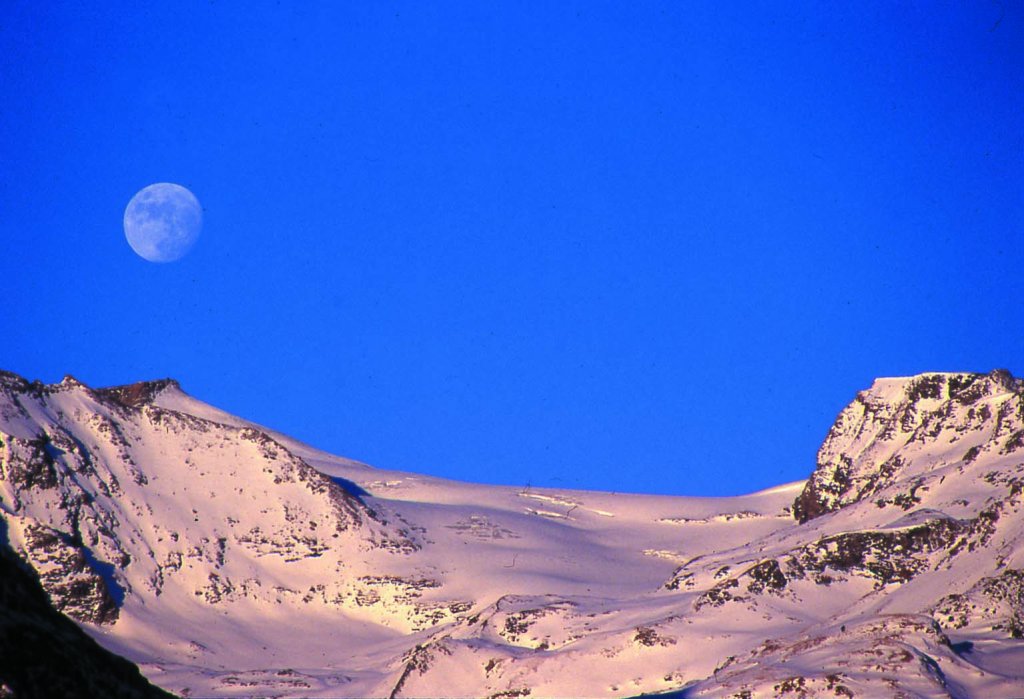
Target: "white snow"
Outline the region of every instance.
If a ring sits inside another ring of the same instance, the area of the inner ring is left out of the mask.
[[[620,696],[692,688],[696,696],[727,696],[747,686],[761,692],[792,675],[823,689],[837,672],[848,687],[871,695],[887,672],[869,668],[872,649],[889,648],[907,691],[937,696],[941,682],[920,655],[930,657],[965,697],[1024,695],[1024,642],[1009,640],[1005,631],[978,624],[946,630],[952,642],[970,642],[971,652],[957,652],[932,631],[928,607],[952,592],[967,593],[978,581],[1024,564],[1019,506],[1008,503],[989,544],[951,558],[927,554],[923,573],[905,582],[879,585],[866,571],[830,571],[831,585],[793,576],[781,590],[750,591],[759,564],[786,560],[830,537],[856,532],[900,533],[936,519],[970,520],[1010,486],[987,472],[1015,478],[1024,468],[1024,451],[1002,455],[996,447],[964,465],[966,446],[992,442],[990,421],[961,434],[946,428],[925,444],[884,441],[865,433],[833,445],[887,458],[898,453],[911,460],[905,477],[926,479],[911,510],[864,501],[798,526],[788,512],[805,480],[731,498],[695,498],[479,485],[375,468],[324,452],[216,409],[169,385],[146,407],[122,409],[77,384],[39,395],[0,393],[0,438],[67,435],[56,447],[59,488],[16,494],[7,480],[0,482],[3,509],[14,548],[24,547],[23,527],[35,521],[65,532],[73,526],[58,493],[87,492],[77,527],[97,561],[112,562],[127,553],[131,561],[116,574],[127,595],[115,625],[85,627],[101,643],[138,663],[150,680],[175,692],[204,696],[481,696],[530,689],[530,696]],[[879,379],[867,393],[871,400],[893,407],[912,379]],[[304,471],[307,466],[366,492],[345,498]],[[712,589],[734,597],[720,604],[707,601]],[[900,661],[905,651],[913,657],[913,673]],[[948,398],[919,406],[924,411],[943,405]],[[988,397],[994,411],[1007,395]]]

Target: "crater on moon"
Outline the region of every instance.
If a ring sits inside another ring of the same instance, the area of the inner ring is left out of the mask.
[[[185,187],[172,183],[155,183],[144,188],[134,195],[124,211],[124,230],[129,245],[141,257],[152,262],[170,262],[182,258],[193,246],[200,232],[202,224],[202,211],[198,199]]]

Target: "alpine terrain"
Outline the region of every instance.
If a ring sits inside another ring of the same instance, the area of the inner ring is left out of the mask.
[[[43,614],[59,610],[108,651],[134,662],[150,682],[177,695],[199,697],[629,696],[663,692],[679,697],[1024,697],[1024,382],[1001,370],[989,374],[941,373],[878,380],[842,411],[823,443],[810,479],[737,498],[688,498],[478,485],[377,469],[323,452],[193,399],[171,379],[95,390],[70,377],[50,386],[0,372],[0,499],[11,568],[24,573]],[[18,678],[3,675],[0,690],[18,696]],[[8,594],[2,614],[30,612]],[[49,652],[68,652],[56,635]]]

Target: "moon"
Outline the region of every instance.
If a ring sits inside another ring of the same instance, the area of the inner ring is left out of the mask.
[[[178,184],[162,182],[149,185],[135,194],[124,211],[123,225],[127,241],[136,254],[149,261],[163,263],[179,260],[194,246],[202,226],[202,211],[199,201],[191,191]]]

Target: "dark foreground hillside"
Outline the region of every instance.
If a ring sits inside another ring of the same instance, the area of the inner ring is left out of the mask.
[[[174,696],[151,685],[132,663],[103,649],[74,623],[53,608],[38,581],[4,541],[0,546],[0,697],[12,697],[17,699],[96,698],[154,699]]]

